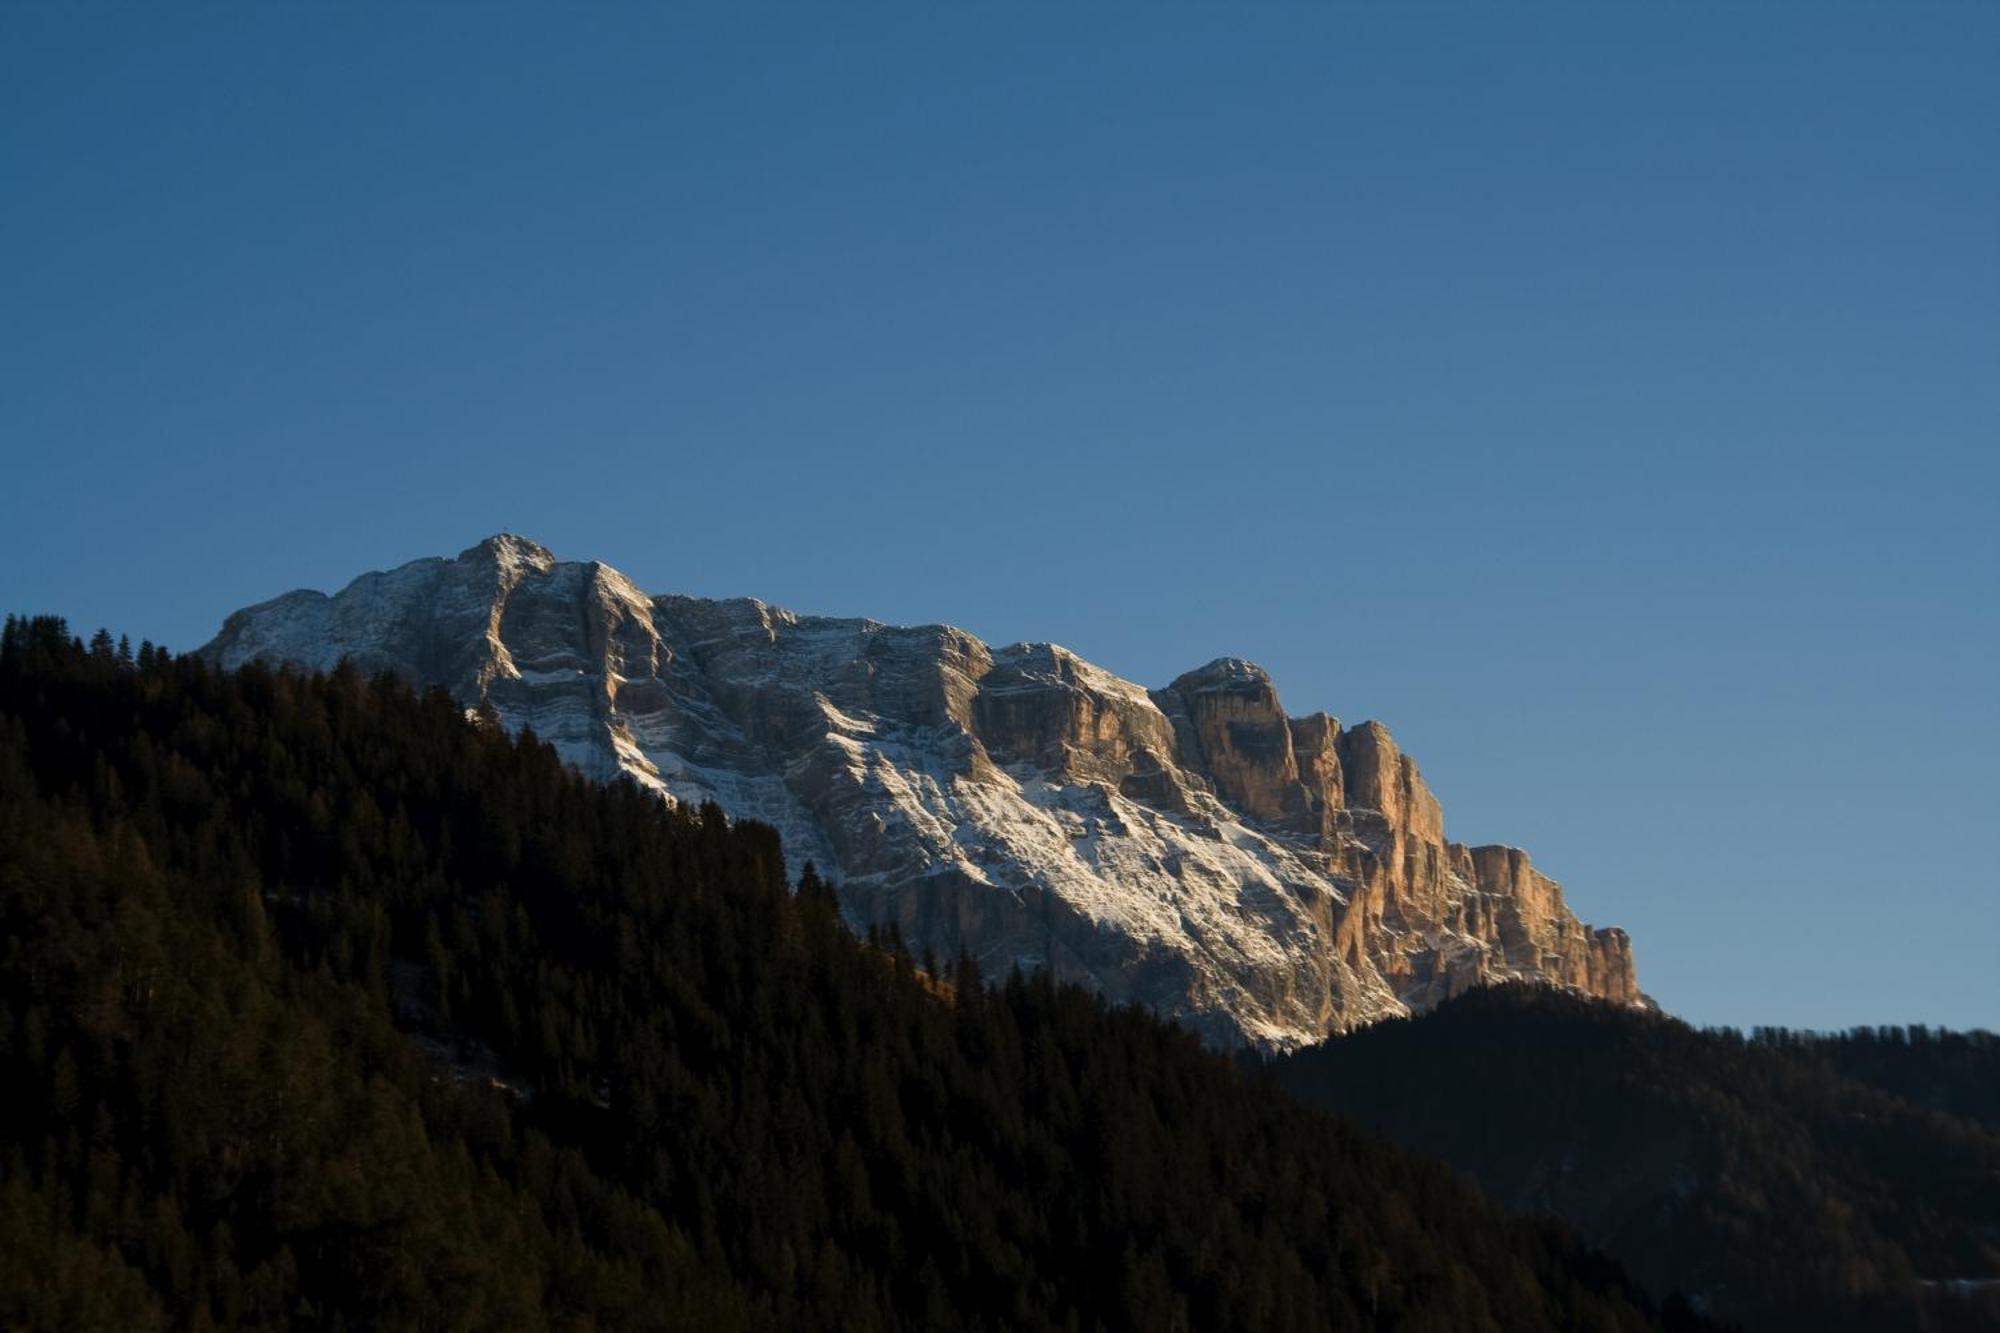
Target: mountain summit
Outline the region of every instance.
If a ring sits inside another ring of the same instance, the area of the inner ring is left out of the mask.
[[[1500,979],[1539,979],[1626,1004],[1644,1004],[1625,932],[1585,927],[1519,849],[1447,842],[1440,805],[1382,725],[1286,715],[1267,672],[1223,657],[1150,692],[1049,643],[992,648],[961,629],[794,615],[756,600],[649,596],[605,564],[561,562],[536,542],[501,534],[460,553],[361,576],[336,595],[298,591],[232,614],[202,655],[229,668],[260,658],[327,670],[343,659],[449,689],[467,708],[489,703],[509,727],[530,727],[588,775],[628,777],[676,802],[714,801],[731,815],[775,825],[793,862],[814,860],[838,882],[845,909],[858,924],[896,925],[913,950],[948,960],[964,949],[992,976],[1014,965],[1044,969],[1178,1019],[1215,1044],[1291,1048],[1381,1017],[1428,1009],[1457,992]]]

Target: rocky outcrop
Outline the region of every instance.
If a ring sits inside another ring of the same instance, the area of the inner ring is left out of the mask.
[[[1466,988],[1504,979],[1536,978],[1624,1003],[1642,1004],[1626,934],[1583,926],[1519,850],[1447,842],[1439,803],[1381,725],[1286,715],[1269,675],[1248,662],[1222,658],[1150,693],[1048,643],[992,649],[962,630],[800,616],[754,601],[645,595],[606,565],[559,562],[532,541],[501,535],[460,554],[361,577],[336,596],[296,592],[232,615],[204,654],[225,666],[265,657],[327,669],[343,657],[450,689],[468,708],[489,703],[510,726],[530,727],[588,774],[624,775],[675,801],[708,801],[778,828],[794,861],[814,860],[835,879],[855,923],[895,923],[914,948],[948,958],[965,949],[990,971],[1041,967],[1177,1018],[1220,1045],[1296,1046],[1347,1026],[1430,1006]]]

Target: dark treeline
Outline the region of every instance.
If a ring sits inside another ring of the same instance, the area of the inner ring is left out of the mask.
[[[8,622],[0,657],[0,1327],[14,1328],[515,1328],[1622,1329],[1699,1324],[1677,1304],[1656,1316],[1619,1273],[1550,1225],[1507,1222],[1448,1173],[1288,1100],[1156,1019],[1018,975],[989,990],[966,964],[936,976],[846,930],[829,889],[808,873],[793,893],[772,831],[581,780],[533,737],[512,739],[392,680],[248,669],[233,675],[102,637],[86,646],[46,619]]]
[[[1373,1026],[1272,1064],[1272,1073],[1302,1100],[1351,1116],[1412,1149],[1456,1164],[1506,1206],[1560,1216],[1657,1290],[1672,1286],[1754,1330],[2000,1329],[2000,1134],[1995,1133],[1996,1060],[1993,1036],[1886,1027],[1828,1036],[1775,1029],[1700,1031],[1665,1016],[1635,1012],[1544,989],[1508,986],[1471,992],[1421,1018]]]
[[[1918,1025],[1866,1027],[1830,1034],[1766,1027],[1753,1030],[1752,1040],[1801,1058],[1820,1062],[1846,1077],[1877,1087],[1913,1105],[1976,1121],[1989,1130],[2000,1131],[2000,1037],[1989,1031],[1958,1032]]]

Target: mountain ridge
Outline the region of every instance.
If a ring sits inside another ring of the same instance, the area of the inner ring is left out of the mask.
[[[226,667],[261,658],[328,670],[341,659],[447,689],[468,709],[488,704],[510,728],[530,727],[588,775],[630,778],[676,802],[705,803],[778,827],[790,857],[826,868],[854,924],[895,925],[912,947],[948,958],[963,950],[991,972],[1038,967],[1177,1018],[1215,1044],[1288,1049],[1381,1017],[1419,1011],[1488,980],[1542,980],[1623,1003],[1645,1005],[1625,932],[1584,926],[1520,849],[1448,842],[1440,804],[1382,724],[1286,714],[1268,672],[1241,658],[1221,656],[1155,690],[1121,679],[1055,643],[990,646],[958,627],[801,615],[755,599],[649,595],[602,561],[564,562],[530,539],[501,533],[461,552],[361,575],[335,595],[299,590],[233,613],[201,655]]]
[[[1691,1330],[1713,1327],[1675,1299],[1656,1302],[1559,1225],[1507,1219],[1447,1170],[1302,1106],[1159,1017],[1018,971],[991,986],[968,958],[941,973],[855,937],[817,875],[789,874],[774,829],[585,779],[544,744],[469,722],[449,697],[381,675],[215,668],[141,644],[135,658],[103,633],[85,644],[55,617],[9,618],[0,636],[0,1129],[0,1326],[11,1330],[292,1329],[1140,1330]]]

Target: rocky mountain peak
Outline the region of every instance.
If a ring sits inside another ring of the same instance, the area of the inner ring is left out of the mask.
[[[671,801],[706,802],[777,827],[795,864],[811,858],[836,882],[855,923],[895,923],[912,946],[946,959],[965,949],[991,972],[1040,967],[1179,1018],[1217,1044],[1299,1045],[1346,1026],[1429,1006],[1471,985],[1524,976],[1641,1004],[1625,933],[1585,928],[1522,853],[1446,842],[1441,810],[1408,755],[1373,721],[1346,730],[1325,713],[1288,717],[1268,673],[1243,659],[1220,658],[1150,692],[1048,642],[991,648],[961,629],[799,615],[758,601],[646,595],[608,565],[559,561],[536,542],[502,533],[460,553],[359,577],[335,596],[295,592],[232,615],[203,654],[228,667],[261,657],[326,668],[343,657],[450,689],[468,706],[489,702],[509,726],[529,726],[590,775],[629,777]]]
[[[1271,676],[1261,666],[1243,659],[1231,657],[1219,657],[1201,667],[1185,673],[1175,680],[1169,688],[1181,693],[1221,690],[1236,692],[1264,692],[1272,689]]]
[[[530,539],[509,533],[500,533],[489,537],[460,553],[457,563],[489,562],[512,572],[529,571],[546,573],[557,561],[548,549]]]

